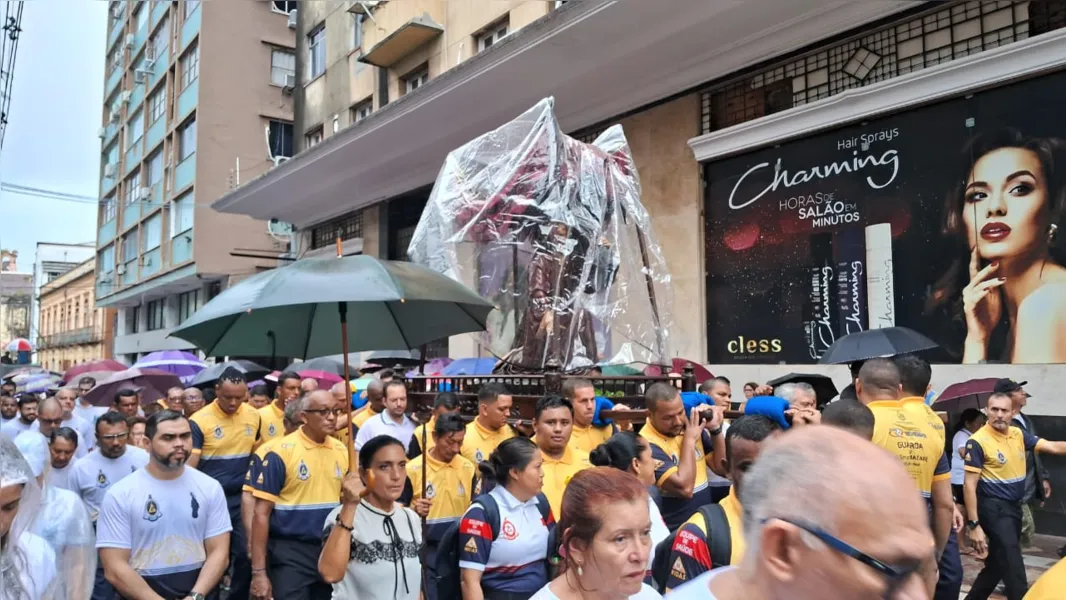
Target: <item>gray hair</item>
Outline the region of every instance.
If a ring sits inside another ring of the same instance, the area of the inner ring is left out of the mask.
[[[284,412],[284,418],[295,424],[296,422],[297,416],[303,411],[305,395],[302,395],[297,398],[291,399],[286,405]]]
[[[774,395],[788,401],[791,405],[797,393],[804,393],[808,394],[817,401],[817,395],[815,389],[809,384],[805,382],[791,382],[779,385],[774,390]]]
[[[741,494],[741,503],[743,507],[743,525],[748,551],[758,553],[763,521],[772,518],[799,519],[831,532],[835,521],[833,503],[825,501],[835,495],[834,487],[839,487],[839,452],[829,446],[807,445],[803,446],[771,444],[765,449],[745,476]]]

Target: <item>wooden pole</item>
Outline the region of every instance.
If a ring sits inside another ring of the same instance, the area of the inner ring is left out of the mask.
[[[352,429],[352,410],[351,387],[347,322],[347,303],[338,301],[338,308],[341,331],[345,392],[346,401],[344,414],[348,436],[347,447],[348,451],[349,473],[357,470],[357,462],[354,447],[354,437]],[[336,239],[337,258],[343,258],[343,243],[339,235]]]

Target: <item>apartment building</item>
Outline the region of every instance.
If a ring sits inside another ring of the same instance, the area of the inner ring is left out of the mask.
[[[112,357],[115,310],[97,307],[95,301],[95,256],[79,264],[45,283],[38,292],[39,318],[36,362],[45,368],[61,373],[75,365],[88,361]]]
[[[40,302],[41,290],[44,285],[54,280],[88,260],[95,257],[96,249],[95,243],[73,244],[66,244],[46,242],[37,242],[33,269],[34,285],[34,301],[31,319],[32,327],[29,339],[31,340],[41,335],[41,319]]]
[[[105,98],[102,106],[100,211],[97,245],[96,302],[119,312],[114,339],[114,356],[132,362],[145,353],[165,349],[188,349],[184,341],[167,338],[169,331],[235,278],[277,265],[275,257],[288,250],[286,239],[269,234],[266,222],[239,215],[216,213],[209,204],[243,182],[263,174],[292,153],[292,98],[286,75],[293,73],[294,39],[287,2],[153,1],[111,1],[107,40]]]

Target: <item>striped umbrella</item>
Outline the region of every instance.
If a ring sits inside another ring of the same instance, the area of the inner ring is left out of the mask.
[[[19,375],[11,379],[11,382],[15,384],[18,392],[40,393],[44,392],[53,387],[58,386],[61,380],[61,375],[49,372],[39,372],[37,373]]]
[[[196,356],[190,353],[181,351],[158,351],[147,355],[134,364],[131,368],[142,369],[150,369],[167,372],[182,378],[190,378],[207,368],[206,364]]]
[[[15,338],[4,347],[4,350],[10,352],[33,352],[34,348],[32,344],[27,340],[23,338]]]

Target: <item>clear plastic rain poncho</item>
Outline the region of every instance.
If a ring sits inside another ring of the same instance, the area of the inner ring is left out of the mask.
[[[97,561],[95,539],[89,514],[83,502],[74,492],[44,483],[40,493],[40,504],[30,529],[31,533],[44,540],[54,552],[54,560],[57,575],[49,588],[50,598],[77,600],[86,600],[91,596]],[[46,481],[51,460],[47,441],[43,435],[31,430],[16,437],[15,444],[27,462],[37,483]]]
[[[449,153],[408,249],[411,259],[468,285],[500,309],[493,312],[481,347],[518,371],[539,371],[552,365],[574,372],[596,364],[659,363],[671,354],[668,349],[672,296],[668,271],[641,199],[641,190],[635,165],[621,126],[610,127],[590,145],[568,137],[561,130],[553,113],[554,100],[548,97],[511,122]]]
[[[13,442],[5,436],[0,436],[0,503],[6,505],[18,497],[19,501],[16,514],[0,540],[0,600],[32,600],[62,598],[54,594],[57,576],[55,552],[48,543],[31,531],[40,509],[42,494],[30,466]]]

